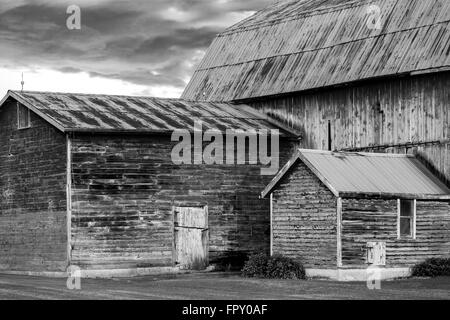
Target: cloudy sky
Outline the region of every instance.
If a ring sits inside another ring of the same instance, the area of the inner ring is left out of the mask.
[[[25,90],[142,95],[165,97],[179,97],[195,67],[216,34],[259,9],[273,2],[273,0],[137,0],[130,1],[113,0],[0,0],[0,96],[4,95],[8,89],[20,89],[21,73],[24,72]],[[81,30],[68,30],[66,22],[70,15],[66,12],[70,5],[77,5],[81,10]]]

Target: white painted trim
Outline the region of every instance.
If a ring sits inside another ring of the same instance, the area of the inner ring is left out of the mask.
[[[273,193],[271,193],[270,196],[270,256],[274,255],[273,254]]]
[[[413,214],[412,225],[413,223],[412,230],[412,236],[413,240],[416,240],[416,224],[417,206],[417,201],[415,198],[413,201]]]
[[[417,200],[415,199],[411,200],[413,201],[413,216],[411,220],[412,224],[411,229],[411,237],[408,237],[402,238],[400,233],[401,215],[401,199],[397,199],[397,240],[406,239],[415,240],[416,238],[416,228],[417,204]]]
[[[399,240],[401,239],[400,230],[400,220],[401,214],[401,200],[399,199],[397,199],[397,240]]]
[[[334,280],[339,281],[345,281],[349,282],[351,281],[366,282],[370,274],[367,269],[320,269],[309,268],[305,269],[307,278],[321,278]],[[379,268],[380,272],[380,280],[389,280],[408,277],[411,275],[411,268]]]
[[[337,226],[336,230],[337,242],[337,267],[341,267],[342,265],[342,198],[338,197],[340,198],[337,198],[337,211],[336,209],[337,217],[337,222],[336,220]]]
[[[66,217],[67,221],[67,263],[69,267],[71,265],[72,247],[71,239],[72,231],[72,225],[71,221],[72,217],[72,154],[71,149],[72,143],[70,138],[68,134],[66,136],[66,150],[67,154],[66,175],[66,201],[67,213]]]

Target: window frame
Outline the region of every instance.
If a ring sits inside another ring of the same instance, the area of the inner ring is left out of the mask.
[[[415,240],[416,238],[416,230],[417,210],[417,201],[416,199],[410,200],[412,199],[397,199],[397,239],[400,240]],[[409,235],[401,235],[401,202],[404,201],[412,201],[413,214],[410,220],[411,222],[411,234]]]
[[[23,130],[31,128],[31,116],[30,109],[23,105],[19,103],[17,103],[17,126],[18,130]],[[27,125],[25,126],[21,126],[21,111],[20,113],[21,108],[25,108],[27,111]]]

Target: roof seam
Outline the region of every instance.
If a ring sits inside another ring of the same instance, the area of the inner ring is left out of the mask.
[[[352,43],[378,38],[389,35],[394,34],[406,32],[415,30],[429,28],[433,26],[436,26],[441,24],[450,23],[450,19],[443,21],[437,23],[425,25],[418,27],[394,31],[394,32],[385,33],[374,36],[352,40],[350,41],[343,42],[329,46],[308,50],[299,51],[288,53],[270,56],[262,58],[240,62],[228,64],[205,68],[200,68],[195,71],[195,73],[203,71],[211,70],[221,68],[232,66],[240,65],[258,61],[267,60],[280,57],[296,55],[306,53],[320,51],[333,48],[340,46],[346,45]]]

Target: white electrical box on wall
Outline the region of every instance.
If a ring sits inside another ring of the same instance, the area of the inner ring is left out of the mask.
[[[367,247],[366,245],[367,250],[366,257],[366,263],[371,265],[378,266],[382,266],[386,265],[386,242],[367,242]]]

